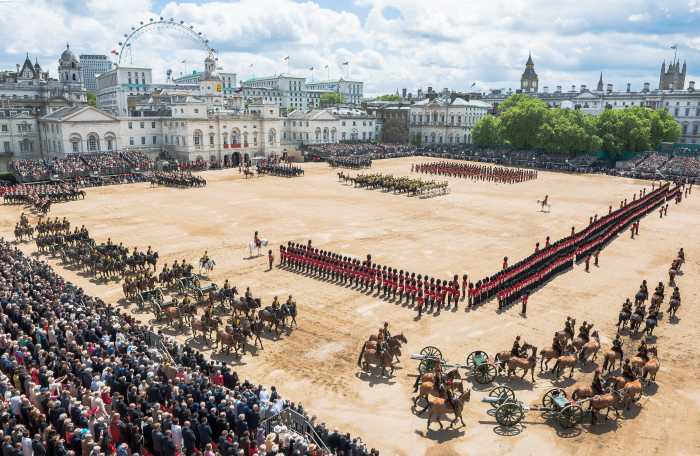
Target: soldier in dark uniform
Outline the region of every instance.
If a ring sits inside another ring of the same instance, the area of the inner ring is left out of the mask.
[[[564,331],[569,335],[569,337],[573,339],[574,333],[574,321],[570,318],[572,317],[567,316],[567,321],[566,319]]]
[[[517,336],[513,344],[511,351],[511,356],[516,357],[521,357],[521,351],[520,340],[520,336]]]
[[[598,367],[595,371],[593,381],[592,379],[591,387],[592,391],[597,395],[601,395],[606,393],[605,386],[604,388],[604,383],[601,377],[602,370]]]
[[[621,338],[619,334],[617,334],[615,339],[613,340],[612,345],[612,350],[620,354],[620,359],[624,359],[622,347],[623,343]]]
[[[557,357],[562,356],[563,352],[563,348],[561,345],[559,338],[555,335],[553,338],[552,344],[552,348],[554,351]]]
[[[642,359],[643,359],[645,363],[648,361],[648,349],[645,341],[643,340],[642,340],[639,346],[637,356]]]
[[[632,369],[629,358],[626,358],[623,364],[622,372],[622,376],[628,381],[634,381],[636,378],[636,376]]]

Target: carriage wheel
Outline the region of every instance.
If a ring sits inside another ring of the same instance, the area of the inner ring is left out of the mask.
[[[499,386],[494,388],[489,391],[488,396],[489,397],[499,398],[499,402],[491,403],[490,404],[493,409],[497,408],[501,405],[508,402],[515,402],[515,396],[514,391],[510,388],[506,386]]]
[[[583,416],[583,411],[581,407],[577,404],[573,404],[565,407],[559,413],[557,418],[559,423],[562,427],[567,429],[572,428],[576,426],[582,422]]]
[[[567,396],[566,391],[560,388],[555,388],[550,390],[543,396],[542,400],[542,404],[544,408],[551,410],[555,408],[554,396],[562,395],[566,398]]]
[[[435,365],[435,361],[431,359],[423,359],[419,364],[418,369],[420,374],[423,374],[433,372]]]
[[[487,384],[492,382],[495,378],[497,374],[497,370],[495,365],[490,363],[480,365],[475,369],[474,374],[476,381],[481,384]]]
[[[466,364],[467,368],[471,370],[475,367],[475,359],[478,355],[479,356],[483,357],[484,360],[489,361],[489,357],[487,353],[483,351],[478,350],[472,352],[467,356],[466,360]]]
[[[427,396],[423,396],[421,395],[416,400],[414,409],[417,410],[421,410],[427,408],[428,404],[428,400]]]
[[[519,423],[523,419],[524,415],[524,411],[519,403],[505,403],[497,408],[495,416],[498,423],[503,426],[511,427]]]
[[[434,357],[441,358],[439,359],[443,360],[443,357],[441,352],[437,347],[431,346],[425,346],[420,352],[421,355],[429,356]]]

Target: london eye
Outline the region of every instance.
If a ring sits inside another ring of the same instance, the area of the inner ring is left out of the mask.
[[[128,60],[132,60],[128,63],[133,63],[133,48],[136,46],[140,38],[147,34],[154,33],[174,33],[192,42],[197,48],[201,48],[209,55],[213,55],[216,51],[209,45],[209,41],[203,33],[195,29],[194,25],[188,24],[181,20],[176,20],[173,18],[166,19],[162,17],[157,19],[151,18],[147,21],[140,21],[138,25],[132,26],[129,32],[124,34],[117,47],[111,53],[116,55],[119,65],[126,64]]]

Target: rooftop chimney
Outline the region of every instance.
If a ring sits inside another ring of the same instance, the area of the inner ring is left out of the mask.
[[[629,92],[627,93],[631,92],[631,83],[628,82],[626,86],[626,92]]]
[[[561,85],[557,85],[556,88],[556,93],[561,93],[562,91],[562,87]]]
[[[695,89],[695,81],[689,81],[688,87],[688,91],[691,92],[693,92]]]
[[[577,86],[573,85],[571,87],[571,92],[576,92],[576,87]]]
[[[408,89],[404,88],[402,90],[402,98],[404,98],[405,99],[407,95],[407,90]]]
[[[613,84],[609,83],[607,85],[607,91],[608,93],[612,93],[613,91]]]
[[[582,84],[580,88],[581,93],[582,92],[585,92],[586,91],[586,87],[588,87],[584,84]]]
[[[645,82],[644,84],[644,88],[643,91],[645,92],[649,92],[650,90],[650,84],[649,82]]]

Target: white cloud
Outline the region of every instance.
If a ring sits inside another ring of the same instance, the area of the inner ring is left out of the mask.
[[[312,65],[325,77],[324,65],[329,65],[333,77],[344,73],[343,61],[350,60],[350,77],[365,80],[367,93],[393,92],[403,87],[413,90],[427,86],[466,89],[476,80],[481,88],[516,87],[527,55],[531,50],[542,86],[594,84],[601,70],[605,79],[619,86],[629,81],[636,87],[647,81],[654,83],[661,60],[671,58],[670,44],[679,43],[681,56],[688,59],[689,71],[700,69],[700,47],[695,30],[700,16],[699,0],[618,0],[602,6],[599,2],[527,0],[433,0],[429,2],[405,0],[354,0],[354,5],[368,12],[366,18],[324,7],[322,1],[260,0],[220,1],[201,4],[170,2],[156,12],[153,2],[140,0],[85,0],[80,4],[58,4],[51,0],[28,0],[19,8],[0,7],[0,63],[9,68],[22,59],[25,51],[39,55],[41,64],[55,72],[55,63],[67,40],[77,52],[110,52],[133,25],[154,16],[183,20],[205,34],[219,53],[219,65],[244,77],[287,71],[282,58],[289,54],[291,71],[308,77]],[[147,63],[154,68],[154,78],[162,78],[167,67],[177,73],[198,68],[205,55],[194,42],[166,31],[142,36],[133,48],[134,63]],[[384,11],[392,11],[388,20]],[[25,24],[41,24],[31,28]]]

